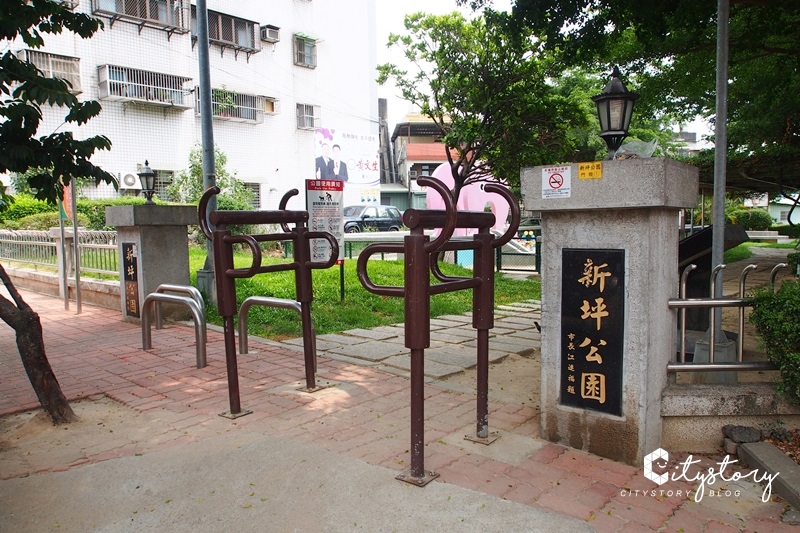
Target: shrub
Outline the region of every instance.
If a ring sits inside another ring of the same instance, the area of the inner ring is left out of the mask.
[[[774,222],[770,214],[765,209],[742,209],[734,211],[731,215],[732,218],[735,223],[742,226],[747,230],[762,231],[769,230]]]
[[[45,231],[59,226],[59,213],[56,211],[33,214],[14,221],[10,221],[7,225],[8,229],[21,230],[41,230]],[[79,213],[78,218],[78,225],[81,227],[87,227],[87,218]],[[72,221],[65,221],[65,226],[72,228]]]
[[[786,281],[777,293],[773,293],[771,286],[755,292],[752,311],[749,320],[754,325],[761,338],[761,344],[768,358],[778,366],[781,376],[778,386],[778,391],[786,396],[789,401],[800,404],[800,284],[796,281]]]
[[[50,204],[44,201],[35,199],[34,197],[26,194],[17,194],[15,198],[14,202],[10,204],[7,210],[0,213],[0,222],[7,223],[10,221],[16,221],[25,217],[39,213],[51,212],[56,213],[58,209],[56,205]]]
[[[787,255],[787,263],[790,271],[796,275],[798,274],[798,264],[800,261],[800,252],[794,252]]]
[[[800,225],[791,226],[791,225],[786,224],[784,225],[777,225],[769,228],[776,231],[781,235],[785,235],[791,238],[796,239],[800,238]]]
[[[87,229],[95,230],[116,229],[105,224],[105,208],[109,206],[135,205],[144,203],[144,199],[138,196],[121,196],[123,197],[98,199],[79,199],[77,202],[77,209],[78,213],[86,217],[87,223]]]

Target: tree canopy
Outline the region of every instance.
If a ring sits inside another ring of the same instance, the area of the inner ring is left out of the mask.
[[[406,35],[390,35],[388,46],[401,48],[412,67],[411,71],[394,64],[379,65],[379,84],[393,79],[405,99],[415,104],[434,121],[442,133],[455,183],[454,194],[471,182],[500,179],[517,185],[520,167],[570,159],[576,150],[577,139],[569,134],[578,126],[587,126],[587,116],[569,94],[561,93],[549,82],[562,68],[551,55],[541,51],[541,44],[532,33],[511,34],[504,23],[487,23],[481,16],[468,21],[459,13],[438,16],[416,13],[405,18]]]
[[[568,65],[607,70],[609,64],[618,64],[633,82],[642,97],[637,104],[637,112],[685,123],[699,115],[713,124],[715,116],[715,80],[717,43],[717,2],[689,0],[663,0],[656,2],[642,2],[638,0],[514,0],[511,19],[515,31],[523,35],[532,32],[543,35],[543,45]],[[728,110],[729,176],[749,175],[761,179],[761,183],[751,181],[752,186],[764,189],[800,188],[800,100],[797,96],[800,85],[800,3],[795,0],[731,0],[729,24],[729,87]],[[473,7],[491,6],[493,0],[457,0]],[[708,159],[700,162],[701,170],[709,166]]]
[[[117,184],[113,176],[89,161],[96,150],[110,149],[111,141],[103,135],[77,140],[70,131],[56,131],[39,135],[43,105],[58,106],[64,108],[66,124],[82,125],[101,112],[100,104],[95,101],[80,101],[70,92],[71,86],[67,80],[47,77],[32,63],[19,57],[7,48],[0,58],[0,166],[0,172],[28,173],[29,186],[36,190],[36,198],[54,202],[60,197],[64,185],[76,178],[91,178],[97,183],[103,182]],[[29,48],[35,49],[44,46],[44,34],[58,34],[65,30],[70,31],[83,38],[88,38],[102,28],[101,21],[85,14],[71,11],[59,2],[47,0],[8,0],[0,8],[0,39],[11,41],[19,36]],[[0,211],[12,200],[0,185]]]

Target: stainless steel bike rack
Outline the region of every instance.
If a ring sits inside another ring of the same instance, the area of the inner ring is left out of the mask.
[[[283,299],[271,297],[251,296],[244,300],[240,307],[238,318],[239,350],[239,354],[243,355],[248,353],[248,313],[250,308],[255,305],[293,310],[302,317],[302,307],[300,302],[293,300]],[[316,370],[316,338],[315,329],[312,320],[311,325],[311,339],[304,338],[304,350],[308,350],[306,343],[310,342],[310,349],[313,354],[314,366]]]
[[[154,293],[182,293],[187,295],[195,301],[199,307],[203,318],[203,322],[207,322],[205,315],[205,306],[203,298],[199,290],[192,286],[168,284],[160,284]],[[161,302],[156,299],[155,306],[155,329],[159,330],[163,328],[163,319]]]
[[[146,297],[142,306],[142,347],[144,351],[152,348],[151,335],[151,317],[150,308],[155,306],[156,302],[164,302],[174,304],[184,305],[188,307],[192,313],[195,327],[197,369],[207,366],[206,355],[206,348],[207,328],[203,308],[191,297],[160,293],[155,292],[150,294]]]

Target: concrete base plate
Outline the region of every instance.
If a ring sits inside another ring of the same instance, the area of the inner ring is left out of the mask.
[[[486,437],[481,437],[477,435],[469,434],[465,435],[463,439],[473,442],[486,445],[490,445],[500,437],[499,432],[489,432]]]
[[[230,419],[234,419],[242,417],[252,413],[252,410],[243,409],[238,413],[231,413],[230,411],[226,411],[222,413],[219,414],[219,416]]]
[[[407,470],[396,476],[395,480],[396,479],[416,486],[423,487],[432,481],[440,475],[436,472],[430,471],[425,471],[421,477],[417,477],[412,475],[410,470]]]

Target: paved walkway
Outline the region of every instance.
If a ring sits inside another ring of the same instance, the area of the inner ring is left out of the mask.
[[[438,379],[467,367],[474,351],[474,337],[467,316],[449,316],[434,320],[433,347],[425,353],[431,382],[426,385],[425,467],[442,475],[428,488],[407,487],[392,478],[409,464],[409,421],[407,363],[401,329],[396,326],[319,336],[319,379],[335,386],[313,394],[298,392],[305,374],[297,340],[281,344],[250,339],[251,354],[238,357],[242,405],[254,413],[233,421],[216,416],[228,408],[223,336],[218,330],[208,331],[208,367],[196,370],[193,328],[175,324],[153,333],[153,350],[141,351],[141,328],[121,321],[119,313],[86,305],[81,316],[64,310],[62,301],[25,291],[24,298],[41,316],[49,359],[68,398],[110,398],[148,421],[147,432],[130,439],[111,435],[72,456],[26,457],[23,451],[0,446],[0,521],[15,531],[41,531],[43,526],[24,521],[24,507],[42,495],[57,517],[58,505],[79,505],[86,490],[95,504],[120,492],[137,502],[129,477],[150,472],[164,484],[164,458],[202,458],[202,464],[190,463],[168,475],[180,477],[189,497],[174,501],[170,512],[151,509],[148,523],[143,515],[115,516],[113,505],[97,514],[100,525],[90,521],[72,526],[105,531],[186,530],[185,516],[204,517],[218,521],[193,524],[193,531],[218,531],[221,524],[248,529],[247,521],[234,513],[241,507],[226,501],[201,506],[195,490],[211,479],[222,488],[251,468],[254,477],[265,468],[284,475],[264,473],[266,483],[281,483],[303,503],[298,509],[286,504],[258,517],[279,524],[274,530],[329,531],[410,531],[414,530],[471,531],[573,531],[585,524],[599,531],[798,531],[797,526],[780,521],[787,507],[780,501],[761,502],[762,486],[738,482],[739,496],[707,496],[700,503],[686,497],[693,484],[681,481],[657,487],[638,469],[538,439],[538,410],[508,399],[490,401],[490,427],[502,435],[491,447],[462,440],[475,426],[475,395],[446,388]],[[490,345],[493,359],[538,348],[537,302],[524,302],[499,311]],[[22,368],[11,328],[0,322],[0,416],[39,407]],[[322,467],[313,461],[323,462],[328,477],[344,468],[364,476],[371,493],[355,479],[340,479],[333,486],[310,474]],[[451,497],[464,522],[443,516],[438,530],[429,521],[448,506]],[[85,483],[74,500],[59,491],[61,479],[75,483]],[[230,456],[244,450],[257,462],[230,465]],[[286,452],[282,457],[257,452],[259,442]],[[476,507],[489,505],[495,518],[476,517]],[[273,530],[262,522],[254,522],[249,530]],[[715,458],[703,458],[700,467],[716,467]],[[341,507],[335,514],[328,507],[334,498]],[[338,500],[351,490],[357,500]],[[400,513],[392,504],[411,506]],[[454,491],[446,500],[441,487]],[[373,493],[379,506],[369,505]]]

